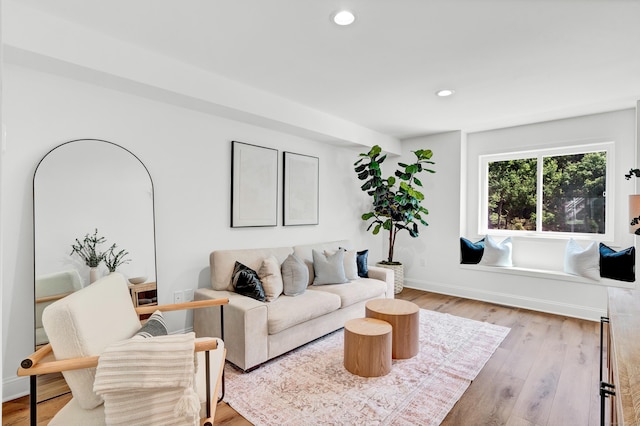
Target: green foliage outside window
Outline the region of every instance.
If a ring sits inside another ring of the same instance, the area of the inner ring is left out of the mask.
[[[489,229],[527,230],[536,231],[537,214],[542,214],[542,231],[558,232],[605,233],[606,151],[589,153],[542,157],[542,195],[543,205],[537,208],[537,187],[538,183],[537,168],[538,158],[532,158],[490,162],[488,168],[489,199],[488,224]]]
[[[536,176],[537,160],[533,158],[516,160],[500,161],[489,163],[489,229],[536,230]]]

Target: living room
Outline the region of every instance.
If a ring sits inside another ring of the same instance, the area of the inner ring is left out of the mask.
[[[612,242],[617,249],[635,245],[635,237],[627,232],[627,196],[635,193],[636,182],[623,179],[628,169],[638,167],[637,129],[640,88],[636,79],[623,96],[617,93],[598,105],[586,98],[572,110],[558,111],[551,96],[547,107],[535,114],[489,124],[472,131],[462,127],[445,127],[424,135],[409,128],[410,136],[401,139],[271,93],[207,72],[202,69],[127,41],[53,12],[40,2],[2,2],[2,106],[3,146],[1,159],[2,241],[3,402],[27,393],[28,381],[14,374],[21,360],[33,350],[33,265],[32,180],[37,163],[51,149],[72,139],[97,138],[117,143],[136,154],[148,168],[154,184],[158,299],[166,304],[173,301],[174,292],[210,286],[208,253],[217,249],[272,247],[347,239],[368,250],[371,262],[384,259],[385,239],[369,234],[360,216],[370,201],[360,189],[352,167],[359,153],[377,143],[394,155],[393,162],[410,158],[413,149],[433,149],[436,173],[424,179],[429,225],[417,240],[401,235],[396,255],[405,265],[405,287],[413,288],[596,321],[607,312],[607,286],[541,272],[496,271],[460,266],[459,238],[479,239],[479,157],[485,154],[597,142],[615,142],[613,207],[615,226]],[[231,144],[234,140],[274,149],[314,156],[319,158],[319,224],[312,226],[283,226],[279,213],[278,226],[258,228],[230,228],[229,223],[231,188]],[[514,264],[532,269],[561,271],[566,240],[514,238]],[[167,319],[172,333],[192,329],[192,314],[174,314]],[[440,110],[454,110],[456,97],[465,95],[460,88],[450,99],[437,99]],[[618,19],[634,15],[636,5],[615,1],[616,7],[629,7],[633,13],[617,13]],[[516,95],[494,94],[505,102],[523,103]],[[637,76],[638,64],[629,58],[628,69]],[[323,19],[329,27],[329,15],[337,5],[330,4]],[[629,29],[627,40],[637,40],[637,29]],[[602,71],[603,79],[619,77],[606,69]],[[330,37],[344,36],[349,28],[341,28]],[[595,85],[599,81],[580,81],[583,86]],[[484,109],[482,104],[470,105],[466,108]],[[262,57],[253,66],[265,67]],[[229,33],[227,43],[232,44],[234,35]],[[554,41],[540,43],[544,48]]]

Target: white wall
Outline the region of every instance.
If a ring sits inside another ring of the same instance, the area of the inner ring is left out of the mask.
[[[5,400],[27,391],[27,381],[14,376],[20,361],[33,350],[33,274],[32,179],[35,168],[41,157],[58,144],[77,138],[98,138],[118,143],[136,154],[147,166],[154,181],[155,196],[159,302],[170,303],[175,290],[209,286],[208,254],[214,249],[282,246],[347,238],[355,242],[357,248],[369,248],[373,259],[381,256],[381,241],[364,233],[364,224],[353,211],[363,211],[365,202],[352,166],[360,150],[341,148],[142,98],[14,65],[4,65],[4,118],[7,128],[7,150],[4,158],[2,211],[4,224],[4,241],[2,305],[3,385]],[[320,157],[320,224],[315,226],[282,227],[280,193],[278,226],[265,228],[229,228],[231,140],[247,142],[279,150],[280,180],[283,150]],[[168,317],[171,331],[191,328],[191,314],[173,313]]]
[[[397,259],[406,264],[405,279],[406,286],[466,297],[596,320],[606,312],[606,287],[597,283],[589,284],[527,276],[465,269],[459,265],[459,237],[477,238],[478,196],[478,155],[506,150],[517,150],[549,144],[565,145],[594,140],[611,140],[616,142],[615,176],[617,189],[613,202],[616,222],[614,247],[627,247],[634,244],[634,237],[627,233],[627,195],[634,192],[634,182],[625,181],[624,173],[635,166],[635,110],[619,111],[466,135],[451,133],[408,140],[403,142],[403,158],[408,160],[409,151],[421,148],[433,149],[436,174],[426,179],[427,185],[425,206],[430,210],[429,227],[417,241],[406,236],[401,242],[403,246]],[[515,238],[514,243],[514,262],[526,267],[543,268],[552,263],[561,270],[566,241]]]

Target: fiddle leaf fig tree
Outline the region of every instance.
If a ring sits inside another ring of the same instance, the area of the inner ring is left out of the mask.
[[[372,197],[372,210],[362,215],[362,220],[370,221],[367,231],[373,229],[372,234],[377,235],[381,229],[388,231],[389,249],[387,261],[381,263],[394,264],[400,264],[393,261],[395,243],[398,232],[405,230],[414,238],[419,236],[419,223],[428,226],[424,218],[428,214],[428,210],[421,205],[425,198],[424,194],[417,189],[423,184],[416,176],[424,172],[435,173],[428,165],[435,164],[431,159],[433,154],[431,150],[421,149],[413,152],[417,158],[412,164],[398,163],[398,168],[393,175],[386,178],[382,177],[381,165],[388,156],[383,155],[380,146],[374,145],[368,153],[358,154],[361,158],[354,163],[354,168],[359,180],[364,181],[360,188]]]

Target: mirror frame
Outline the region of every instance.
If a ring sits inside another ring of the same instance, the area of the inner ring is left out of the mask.
[[[32,186],[32,221],[33,243],[33,289],[34,293],[33,304],[33,345],[35,350],[37,345],[35,323],[36,325],[36,308],[35,304],[36,286],[36,280],[37,276],[36,271],[37,242],[36,227],[36,177],[41,165],[50,154],[62,147],[75,143],[80,143],[86,141],[98,142],[108,144],[129,154],[141,165],[149,178],[151,195],[151,215],[153,259],[153,269],[155,280],[157,286],[157,259],[156,236],[155,201],[155,192],[153,180],[146,165],[142,162],[138,156],[128,149],[116,143],[101,139],[89,138],[82,138],[68,141],[60,144],[49,150],[38,162],[33,173]]]

